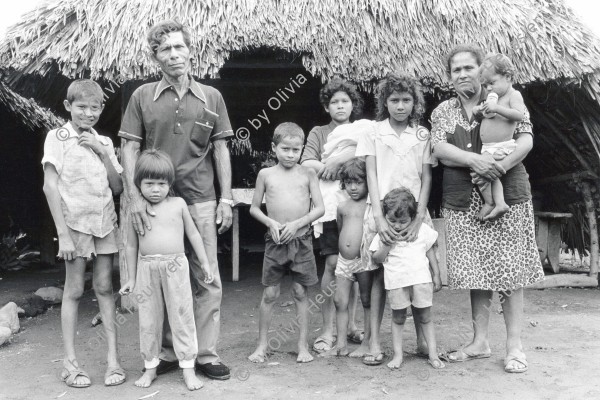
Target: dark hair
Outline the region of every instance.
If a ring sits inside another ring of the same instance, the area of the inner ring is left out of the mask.
[[[90,97],[96,98],[102,105],[103,102],[104,94],[100,85],[96,82],[92,80],[88,79],[79,79],[72,82],[69,86],[67,90],[67,96],[66,98],[69,103],[71,103],[79,99]]]
[[[339,171],[340,183],[341,189],[345,189],[345,183],[355,182],[359,180],[362,180],[366,182],[366,164],[364,160],[358,157],[355,157],[343,163]]]
[[[377,109],[377,120],[382,121],[390,117],[387,107],[387,99],[395,92],[401,93],[406,92],[412,96],[414,103],[412,112],[408,119],[409,125],[413,126],[417,125],[425,110],[425,103],[420,83],[415,79],[406,75],[399,75],[394,73],[390,73],[378,83],[375,93],[375,97]]]
[[[319,95],[319,100],[323,107],[328,107],[332,97],[338,92],[345,92],[352,101],[352,107],[351,118],[354,119],[358,118],[362,114],[363,104],[363,99],[354,84],[350,82],[337,77],[327,82],[321,89]]]
[[[500,53],[489,53],[485,58],[481,66],[480,70],[480,74],[485,70],[489,70],[497,74],[505,76],[512,80],[514,76],[515,72],[515,68],[511,60],[507,56]]]
[[[414,219],[417,213],[417,203],[412,193],[406,187],[401,187],[392,190],[385,195],[382,207],[385,216],[390,212],[392,212],[396,218],[403,218],[407,216],[412,220]]]
[[[461,44],[452,48],[446,57],[447,74],[450,75],[451,73],[451,63],[454,56],[460,53],[466,52],[472,54],[476,60],[477,65],[481,65],[483,60],[483,52],[479,46],[475,44]]]
[[[305,136],[302,128],[295,123],[289,122],[285,122],[280,124],[275,128],[273,136],[272,141],[277,146],[284,138],[289,137],[297,137],[301,139],[303,144],[304,142]]]
[[[147,34],[147,41],[152,52],[156,54],[157,50],[160,45],[164,40],[164,36],[172,32],[181,32],[183,37],[184,42],[189,49],[190,45],[190,34],[186,26],[176,21],[172,20],[164,20],[153,25],[150,29]]]
[[[173,164],[168,154],[162,151],[154,149],[150,149],[142,152],[137,161],[135,166],[134,179],[134,183],[139,189],[143,179],[165,179],[171,187],[175,179],[175,173]]]

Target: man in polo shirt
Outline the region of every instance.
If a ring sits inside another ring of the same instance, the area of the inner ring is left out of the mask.
[[[175,21],[162,21],[148,31],[147,39],[155,60],[160,66],[163,76],[161,81],[142,85],[132,95],[124,115],[119,135],[122,139],[122,157],[127,193],[131,200],[131,219],[138,234],[143,235],[146,229],[152,229],[153,210],[143,199],[133,182],[134,168],[141,148],[153,148],[162,150],[170,155],[176,170],[175,190],[186,202],[196,225],[201,234],[215,280],[210,284],[204,283],[198,260],[194,252],[190,253],[190,269],[192,289],[194,294],[194,310],[198,339],[198,352],[197,361],[199,369],[212,379],[230,379],[230,369],[221,363],[216,351],[216,346],[219,334],[222,288],[217,261],[217,233],[223,233],[229,229],[232,220],[231,167],[229,151],[225,140],[233,134],[223,98],[217,90],[194,81],[189,72],[190,60],[190,37],[186,28]],[[178,366],[172,347],[163,343],[158,374]],[[213,160],[221,194],[217,205],[214,183]],[[170,332],[165,335],[166,342],[170,341]]]

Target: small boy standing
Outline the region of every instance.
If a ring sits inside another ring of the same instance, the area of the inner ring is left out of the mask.
[[[370,303],[373,272],[363,264],[360,253],[364,217],[367,207],[367,175],[365,161],[357,157],[345,162],[340,169],[339,174],[342,187],[350,198],[337,206],[337,224],[339,231],[339,253],[335,270],[336,286],[335,298],[337,330],[337,343],[332,349],[322,354],[322,356],[340,356],[361,357],[369,351],[370,331]],[[347,348],[347,328],[349,316],[349,305],[351,289],[356,280],[358,283],[364,314],[365,335],[360,347],[351,354]]]
[[[139,157],[135,167],[134,182],[144,198],[152,206],[155,213],[152,224],[152,230],[147,230],[144,235],[137,235],[132,222],[128,227],[126,253],[129,280],[119,291],[123,296],[134,292],[139,309],[140,350],[144,359],[145,371],[141,378],[134,383],[139,387],[149,387],[156,377],[163,332],[164,312],[166,308],[172,334],[173,346],[183,372],[184,380],[189,391],[202,388],[203,384],[197,377],[194,369],[198,348],[188,261],[184,253],[184,233],[188,239],[200,262],[205,284],[212,283],[213,279],[202,239],[183,198],[169,196],[175,177],[174,167],[168,155],[158,150],[146,150]]]
[[[421,224],[416,238],[413,242],[403,241],[398,241],[391,245],[385,245],[381,240],[379,234],[374,237],[369,249],[372,253],[373,262],[384,264],[384,281],[392,313],[392,335],[394,358],[386,365],[391,369],[399,369],[403,359],[402,340],[402,333],[407,314],[407,308],[412,305],[415,323],[420,323],[427,346],[430,365],[436,369],[445,368],[444,364],[438,357],[431,311],[433,293],[441,289],[442,284],[437,260],[433,246],[437,239],[438,233],[426,224]],[[383,212],[386,222],[395,232],[399,232],[408,227],[417,216],[417,202],[408,188],[401,187],[390,191],[385,196],[382,203]]]
[[[123,189],[121,177],[122,167],[118,164],[111,139],[100,135],[92,128],[97,122],[103,109],[103,91],[95,81],[85,79],[74,81],[68,88],[64,105],[72,119],[62,127],[49,132],[46,137],[42,162],[44,170],[44,192],[56,227],[59,244],[58,257],[64,259],[66,276],[61,311],[61,321],[65,355],[61,377],[68,387],[83,388],[91,386],[90,376],[80,367],[76,357],[74,341],[76,336],[78,305],[84,291],[86,260],[94,257],[93,285],[103,320],[108,347],[108,365],[104,382],[106,386],[119,385],[127,379],[118,359],[114,301],[112,291],[112,257],[118,250],[114,231],[117,218],[112,197],[121,193]]]
[[[304,142],[304,133],[297,124],[286,122],[277,126],[274,132],[272,147],[278,161],[278,165],[260,170],[258,176],[250,213],[256,219],[268,227],[269,231],[265,235],[265,249],[262,282],[265,287],[260,306],[259,341],[256,351],[247,358],[254,363],[263,363],[267,357],[268,345],[267,337],[272,313],[272,308],[280,293],[280,283],[286,271],[290,271],[293,279],[292,289],[300,333],[299,334],[297,362],[303,363],[313,361],[313,356],[309,353],[307,340],[308,330],[308,310],[307,287],[318,283],[318,279],[315,260],[313,252],[310,224],[324,214],[324,206],[316,173],[311,169],[298,165]],[[260,209],[264,195],[268,216]],[[314,207],[311,211],[311,200]]]

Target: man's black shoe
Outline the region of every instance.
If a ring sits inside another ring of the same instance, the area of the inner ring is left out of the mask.
[[[211,379],[220,380],[225,380],[230,379],[230,369],[221,362],[213,362],[215,363],[196,364],[197,370],[201,372]]]
[[[157,375],[161,375],[174,370],[178,368],[180,362],[176,361],[171,361],[159,360],[159,363],[156,369],[156,371]],[[146,370],[147,369],[143,368],[142,372],[145,372]]]

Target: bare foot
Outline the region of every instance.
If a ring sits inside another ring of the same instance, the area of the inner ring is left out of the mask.
[[[343,357],[348,356],[349,352],[346,346],[338,348],[337,344],[335,347],[328,351],[322,353],[318,355],[318,357],[322,357],[324,358],[337,356],[341,356]]]
[[[310,353],[307,348],[302,348],[302,347],[298,349],[298,356],[296,361],[299,363],[306,363],[310,362],[314,360],[313,356]]]
[[[402,363],[403,359],[402,355],[401,354],[399,355],[394,354],[394,356],[391,361],[387,364],[387,367],[393,370],[395,369],[399,369]]]
[[[436,356],[436,357],[428,359],[428,363],[435,369],[440,369],[445,368],[445,364]]]
[[[263,363],[266,361],[267,357],[266,348],[262,346],[259,345],[255,351],[255,352],[248,356],[248,360],[254,363]]]
[[[505,213],[509,211],[509,206],[505,203],[501,205],[497,204],[496,205],[496,206],[483,219],[485,221],[493,221],[502,217]]]
[[[486,203],[486,204],[483,205],[479,213],[477,218],[479,221],[483,221],[486,220],[487,217],[494,208],[494,205],[490,205]]]
[[[203,382],[196,376],[194,368],[184,368],[182,369],[183,373],[183,377],[188,390],[192,391],[200,389],[203,387]]]
[[[358,348],[351,352],[348,356],[352,358],[363,358],[365,355],[370,353],[370,349],[369,348],[368,343],[362,343]]]
[[[151,368],[153,369],[146,369],[146,370],[143,374],[134,384],[139,387],[144,388],[150,387],[152,383],[156,378],[157,377],[156,368]]]

